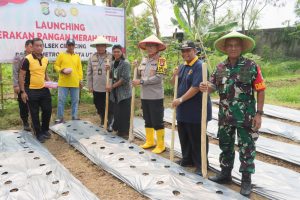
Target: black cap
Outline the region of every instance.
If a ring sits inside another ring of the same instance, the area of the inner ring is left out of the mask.
[[[70,44],[75,45],[75,40],[73,39],[68,39],[66,43],[68,45],[72,45]]]
[[[194,48],[195,50],[196,46],[195,43],[191,41],[184,41],[181,46],[180,49],[181,50]]]

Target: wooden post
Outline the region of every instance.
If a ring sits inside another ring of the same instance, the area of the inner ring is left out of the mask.
[[[4,96],[3,91],[3,82],[2,69],[2,65],[0,62],[0,86],[1,100],[1,110],[4,110],[4,97],[3,94]]]
[[[106,91],[106,99],[105,112],[104,125],[104,129],[107,129],[108,116],[109,102],[109,92]],[[109,84],[109,80],[110,70],[107,70],[106,73],[106,86],[110,85]],[[106,60],[106,65],[110,65],[110,62],[108,58]]]
[[[173,163],[174,159],[174,148],[175,134],[176,118],[176,106],[173,110],[172,121],[172,131],[171,142],[170,155],[170,159]],[[177,97],[178,85],[178,75],[175,76],[174,91],[174,95],[173,99],[174,101]]]
[[[134,112],[135,102],[135,87],[132,87],[132,91],[131,106],[130,121],[129,137],[129,142],[132,142],[134,140],[133,127]],[[136,80],[137,74],[137,67],[134,67],[134,71],[133,80]]]
[[[202,170],[203,178],[207,178],[207,155],[206,138],[206,134],[207,116],[207,104],[208,92],[203,92],[202,95],[202,108],[201,127],[201,150],[202,166]],[[202,79],[203,83],[207,83],[207,63],[203,63],[202,66]]]

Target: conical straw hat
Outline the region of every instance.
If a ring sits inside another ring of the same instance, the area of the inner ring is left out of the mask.
[[[138,47],[144,50],[146,49],[146,44],[158,44],[158,50],[161,51],[165,50],[166,49],[166,45],[154,35],[152,35],[148,37],[140,42],[139,41]]]
[[[112,45],[107,39],[102,36],[98,36],[92,43],[90,46],[92,47],[96,47],[96,45],[106,45],[107,47],[111,47]]]
[[[245,35],[235,31],[233,31],[227,34],[215,41],[214,45],[217,50],[222,53],[226,54],[225,47],[225,43],[226,39],[233,38],[240,38],[242,41],[242,54],[249,52],[250,52],[254,49],[255,45],[255,41],[251,38]]]

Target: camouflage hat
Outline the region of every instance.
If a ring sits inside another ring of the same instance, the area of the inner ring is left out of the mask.
[[[227,34],[215,41],[214,45],[217,50],[222,53],[226,54],[225,45],[226,38],[227,39],[234,38],[238,38],[242,40],[242,54],[249,52],[250,52],[254,49],[255,45],[255,41],[251,38],[245,35],[235,31],[233,31]]]

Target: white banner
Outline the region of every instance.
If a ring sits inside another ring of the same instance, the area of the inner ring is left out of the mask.
[[[95,38],[100,35],[106,37],[112,44],[121,44],[124,48],[125,37],[124,10],[120,8],[104,7],[62,3],[46,0],[42,1],[38,0],[0,0],[0,63],[7,62],[12,62],[16,55],[24,52],[25,41],[37,37],[43,39],[44,43],[44,55],[51,60],[55,60],[59,52],[66,50],[65,44],[67,39],[72,38],[76,41],[75,52],[79,54],[82,60],[87,60],[92,53],[96,52],[95,48],[89,46]]]

